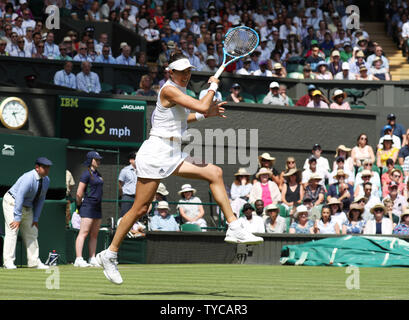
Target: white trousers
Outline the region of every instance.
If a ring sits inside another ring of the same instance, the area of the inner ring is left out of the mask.
[[[34,226],[32,226],[33,220],[33,212],[32,208],[23,207],[22,212],[22,217],[19,229],[11,229],[10,225],[14,220],[14,209],[15,199],[8,193],[6,193],[3,198],[3,210],[5,221],[5,234],[3,250],[3,261],[4,265],[13,263],[14,265],[18,232],[20,229],[22,238],[27,249],[27,263],[28,267],[34,267],[38,265],[39,261],[39,248],[37,239],[38,237],[38,229]]]

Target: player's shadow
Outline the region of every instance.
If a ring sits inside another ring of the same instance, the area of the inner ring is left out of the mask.
[[[245,296],[229,295],[222,292],[215,292],[203,293],[184,291],[167,291],[165,292],[145,292],[129,294],[129,293],[124,294],[116,293],[100,293],[101,295],[114,296],[129,296],[160,295],[165,295],[163,296],[170,295],[180,295],[201,296],[212,296],[216,297],[237,298],[253,298],[255,297]]]

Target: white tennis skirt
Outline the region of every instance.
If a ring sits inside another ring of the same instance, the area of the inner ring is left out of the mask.
[[[181,140],[172,140],[155,136],[150,136],[149,139],[144,141],[137,154],[135,161],[137,176],[141,178],[159,179],[163,179],[171,175],[176,169],[188,156],[188,154],[182,151]]]

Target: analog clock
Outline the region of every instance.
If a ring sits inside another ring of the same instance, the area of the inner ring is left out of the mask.
[[[3,100],[0,104],[0,120],[3,125],[7,128],[12,129],[19,129],[25,125],[28,119],[28,110],[27,106],[24,101],[19,98],[15,97],[10,97]]]

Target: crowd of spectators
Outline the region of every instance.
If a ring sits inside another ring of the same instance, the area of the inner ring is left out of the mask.
[[[406,132],[403,127],[396,122],[396,115],[389,114],[385,125],[380,135],[379,144],[374,144],[375,152],[369,143],[367,134],[358,135],[356,146],[349,148],[344,145],[339,145],[331,162],[322,155],[322,147],[318,144],[313,145],[311,153],[301,166],[297,165],[294,157],[287,157],[285,169],[280,173],[275,167],[276,159],[266,152],[259,156],[259,169],[252,180],[245,168],[240,168],[236,174],[230,190],[232,208],[235,213],[252,232],[280,233],[371,234],[408,234],[409,168],[409,128]]]
[[[117,48],[112,48],[108,34],[102,33],[96,36],[94,28],[90,24],[82,33],[72,30],[63,35],[59,34],[60,43],[55,43],[55,31],[45,29],[42,19],[35,19],[26,0],[14,0],[0,3],[0,55],[6,55],[30,58],[82,61],[137,66],[158,65],[160,78],[166,73],[167,62],[171,51],[182,52],[199,71],[214,72],[223,61],[223,36],[232,27],[243,25],[254,28],[260,34],[260,45],[251,55],[228,66],[225,71],[235,74],[287,78],[323,80],[338,79],[373,80],[390,80],[388,59],[384,55],[381,46],[372,40],[361,22],[361,29],[348,29],[346,7],[354,2],[349,0],[320,0],[258,1],[242,1],[238,4],[231,1],[198,1],[190,0],[170,2],[164,1],[121,1],[109,0],[104,3],[83,0],[67,1],[55,1],[56,5],[68,12],[72,19],[117,23],[143,37],[147,44],[146,52],[141,52],[124,42]],[[406,11],[405,2],[392,1],[387,6],[388,14],[392,14],[397,2],[401,5],[396,10],[404,15]],[[399,29],[399,20],[394,13],[391,30]],[[157,94],[160,85],[152,83],[153,89]],[[111,56],[115,50],[119,48],[119,55]]]

